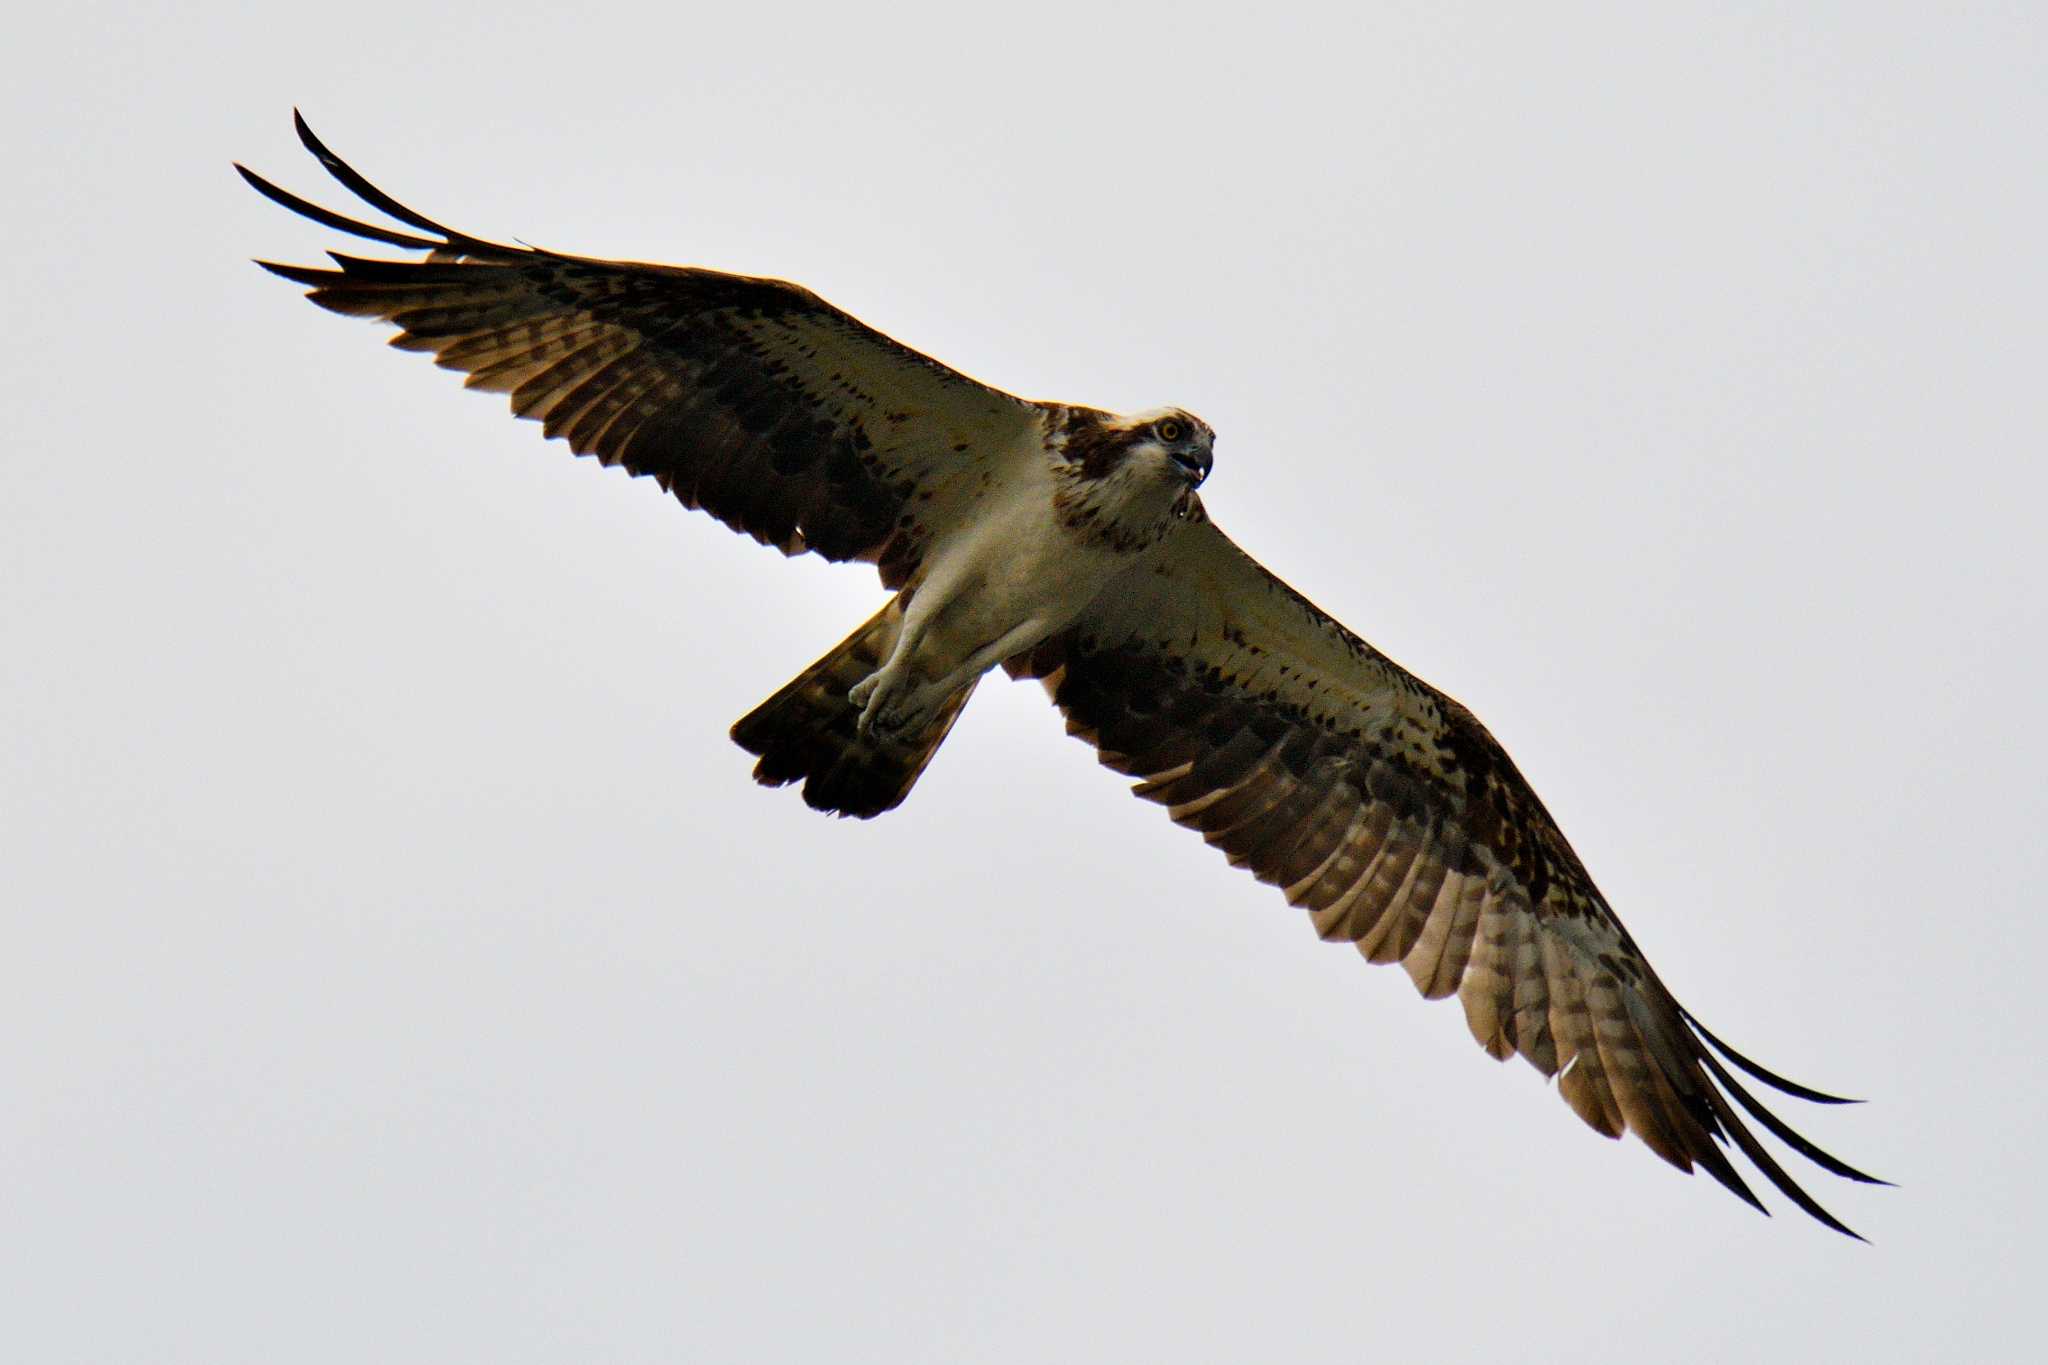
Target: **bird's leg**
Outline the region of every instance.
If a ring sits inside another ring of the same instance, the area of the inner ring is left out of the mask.
[[[882,667],[850,689],[848,700],[861,710],[856,729],[861,735],[913,733],[952,695],[1007,658],[1034,645],[1048,633],[1042,623],[1033,618],[1018,625],[978,649],[941,678],[932,681],[919,677],[907,662],[907,651],[896,649]]]
[[[918,677],[897,653],[882,668],[854,686],[848,700],[863,709],[856,728],[863,736],[876,730],[883,734],[914,733],[949,698],[1006,659],[1040,642],[1049,632],[1042,622],[1031,618],[979,648],[941,678],[929,681]]]
[[[931,695],[942,698],[967,685],[1003,661],[1036,645],[1052,632],[1043,621],[1033,617],[1016,625],[995,640],[983,645],[949,673],[931,689]]]
[[[879,726],[885,734],[902,728],[903,721],[899,714],[906,694],[914,691],[910,661],[931,624],[934,594],[918,593],[905,612],[902,623],[887,655],[878,669],[854,685],[848,693],[848,702],[858,709],[857,733],[865,737]]]

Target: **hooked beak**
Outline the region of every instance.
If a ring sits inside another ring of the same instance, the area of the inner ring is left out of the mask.
[[[1175,453],[1171,458],[1181,470],[1191,488],[1200,487],[1213,468],[1213,455],[1205,447]]]

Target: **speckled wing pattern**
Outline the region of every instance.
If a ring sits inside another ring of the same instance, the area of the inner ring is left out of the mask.
[[[1717,1041],[1672,999],[1604,900],[1552,818],[1496,741],[1464,707],[1399,668],[1257,564],[1205,519],[1178,527],[1157,564],[1130,574],[1070,628],[1006,665],[1013,675],[1041,678],[1075,734],[1094,745],[1103,764],[1143,780],[1133,789],[1306,910],[1322,938],[1353,943],[1372,963],[1401,963],[1425,997],[1459,996],[1474,1037],[1496,1059],[1519,1053],[1548,1077],[1584,1121],[1610,1138],[1634,1130],[1657,1155],[1686,1171],[1700,1165],[1739,1197],[1763,1209],[1720,1145],[1729,1140],[1798,1206],[1833,1229],[1853,1234],[1800,1188],[1745,1126],[1735,1106],[1824,1168],[1855,1180],[1874,1181],[1799,1137],[1740,1086],[1713,1051],[1768,1085],[1812,1101],[1842,1102],[1769,1073]]]
[[[311,300],[336,312],[385,320],[398,328],[393,345],[431,353],[441,366],[467,372],[466,386],[507,392],[515,414],[541,421],[546,436],[566,439],[574,451],[655,479],[679,500],[787,553],[876,562],[886,586],[899,587],[917,566],[927,527],[957,510],[975,463],[1018,449],[1040,418],[1033,405],[967,378],[875,331],[795,284],[691,268],[599,260],[491,243],[446,229],[397,203],[336,157],[298,118],[300,140],[335,178],[364,201],[431,237],[359,222],[311,203],[238,166],[244,179],[271,200],[332,228],[428,255],[424,260],[371,260],[333,253],[334,269],[259,263],[308,288]]]

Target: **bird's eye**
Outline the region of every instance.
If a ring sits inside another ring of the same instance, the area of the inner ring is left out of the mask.
[[[1155,428],[1158,439],[1167,444],[1176,443],[1186,435],[1186,425],[1178,419],[1168,418],[1158,423]]]

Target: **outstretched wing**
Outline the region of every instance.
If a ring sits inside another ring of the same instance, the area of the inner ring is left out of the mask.
[[[541,420],[546,436],[566,438],[574,451],[655,479],[679,500],[785,552],[876,562],[888,586],[899,586],[917,564],[925,532],[968,491],[966,475],[1036,444],[1037,406],[978,383],[884,336],[794,284],[698,269],[589,259],[483,241],[445,228],[391,200],[328,150],[295,113],[300,140],[336,179],[369,204],[429,236],[361,223],[301,199],[238,165],[244,180],[270,199],[332,229],[428,254],[418,261],[381,261],[333,254],[336,270],[258,263],[309,288],[312,301],[336,312],[382,319],[400,328],[391,344],[432,353],[441,366],[467,372],[466,386],[508,392],[515,415]]]
[[[1721,1044],[1673,1000],[1600,894],[1554,821],[1503,750],[1469,711],[1389,661],[1261,567],[1205,519],[1175,530],[1158,564],[1130,574],[1070,628],[1007,664],[1012,674],[1042,678],[1075,733],[1096,746],[1103,764],[1143,779],[1134,789],[1307,911],[1324,939],[1353,942],[1371,962],[1401,962],[1426,998],[1459,995],[1475,1038],[1496,1059],[1520,1053],[1544,1073],[1586,1123],[1611,1138],[1633,1129],[1657,1155],[1689,1172],[1695,1164],[1762,1210],[1720,1145],[1731,1140],[1787,1197],[1828,1226],[1855,1236],[1802,1190],[1746,1128],[1735,1106],[1824,1168],[1855,1180],[1875,1181],[1801,1139],[1739,1085],[1713,1051],[1768,1085],[1812,1101],[1843,1102],[1774,1076]]]

